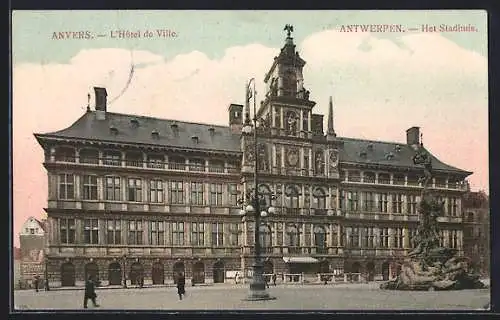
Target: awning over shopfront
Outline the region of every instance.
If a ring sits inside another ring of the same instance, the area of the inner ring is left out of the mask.
[[[307,256],[305,257],[283,257],[284,262],[287,263],[317,263],[320,262],[316,259],[312,257],[307,257]]]

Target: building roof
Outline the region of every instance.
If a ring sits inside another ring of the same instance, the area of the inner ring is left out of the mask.
[[[135,115],[106,112],[105,120],[98,120],[96,111],[88,111],[68,128],[59,131],[43,134],[34,134],[38,137],[72,138],[99,141],[126,143],[205,150],[222,151],[237,153],[241,153],[240,140],[240,134],[234,134],[228,126],[223,126],[162,119]],[[413,157],[416,152],[413,147],[403,143],[378,141],[339,137],[338,138],[342,143],[339,149],[339,158],[341,162],[348,163],[383,165],[406,168],[418,168],[413,162]],[[431,154],[433,160],[432,165],[435,170],[451,172],[462,175],[470,175],[471,173],[446,164],[441,161]],[[158,132],[158,137],[153,136],[152,131]],[[113,133],[111,128],[115,128],[118,133]],[[197,136],[197,142],[192,138]],[[176,130],[172,125],[177,124]]]
[[[213,150],[238,152],[240,149],[240,136],[231,132],[230,127],[155,118],[151,117],[106,112],[105,120],[98,120],[96,111],[87,112],[68,128],[54,132],[42,135],[47,136],[74,138],[113,142],[132,143],[170,147],[179,147],[206,150]],[[113,133],[111,128],[117,128],[117,134]],[[156,136],[152,135],[155,130],[159,134]],[[209,129],[214,129],[212,134]]]
[[[364,164],[373,164],[409,168],[421,168],[421,166],[416,166],[413,162],[413,157],[416,152],[413,147],[407,144],[392,142],[388,142],[359,139],[340,137],[339,140],[343,141],[343,147],[339,149],[339,155],[340,161]],[[469,175],[471,173],[444,163],[434,156],[424,148],[427,153],[431,155],[432,159],[432,166],[434,170],[455,172],[459,174]]]

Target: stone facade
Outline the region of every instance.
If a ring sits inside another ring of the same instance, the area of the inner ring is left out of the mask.
[[[369,274],[369,278],[388,277],[397,266],[397,262],[412,246],[411,235],[416,228],[418,218],[416,208],[421,187],[418,180],[421,170],[411,162],[415,151],[424,147],[419,140],[419,128],[413,127],[407,132],[408,142],[396,143],[338,137],[334,129],[333,102],[330,98],[327,133],[323,129],[323,115],[313,113],[315,102],[309,100],[309,91],[303,87],[302,69],[305,63],[296,51],[290,36],[266,76],[267,92],[257,111],[259,120],[257,149],[251,135],[243,134],[242,129],[249,119],[249,99],[244,106],[232,103],[229,108],[229,126],[218,126],[112,113],[107,110],[105,89],[96,87],[96,100],[101,101],[98,110],[89,110],[70,127],[53,133],[35,135],[45,153],[44,165],[48,178],[47,230],[48,236],[47,256],[49,278],[56,285],[80,285],[89,274],[95,275],[103,282],[121,283],[125,274],[130,283],[140,274],[148,284],[173,281],[173,272],[183,271],[197,282],[225,281],[227,271],[247,272],[252,266],[255,223],[249,218],[240,216],[241,202],[254,187],[254,159],[258,156],[259,190],[267,204],[276,208],[276,213],[265,218],[261,230],[266,272],[282,273],[299,272],[315,273],[348,272]],[[444,245],[462,248],[461,196],[464,191],[464,179],[472,173],[435,161],[438,172],[430,187],[447,201],[446,214],[440,221],[444,229],[442,240]],[[289,262],[291,257],[309,258],[308,262]]]

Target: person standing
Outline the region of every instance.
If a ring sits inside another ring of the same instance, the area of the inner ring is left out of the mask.
[[[238,284],[239,276],[238,272],[236,272],[235,277],[235,284]]]
[[[34,278],[34,284],[36,293],[37,292],[39,292],[39,289],[40,279],[38,275],[37,274]]]
[[[92,278],[92,276],[89,276],[87,281],[86,282],[85,286],[84,299],[84,308],[87,308],[87,303],[89,298],[90,299],[95,307],[99,307],[99,306],[96,302],[96,298],[97,296],[95,290],[95,284]]]
[[[276,286],[276,283],[277,277],[276,273],[273,273],[272,277],[273,285]]]
[[[179,298],[181,301],[184,294],[185,296],[185,278],[182,272],[180,273],[179,274],[177,280],[177,289],[179,297]]]

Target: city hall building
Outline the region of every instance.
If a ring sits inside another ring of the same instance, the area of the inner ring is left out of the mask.
[[[248,273],[253,261],[254,225],[252,217],[242,217],[240,199],[252,188],[254,167],[253,136],[241,134],[248,108],[238,104],[229,104],[227,126],[186,122],[110,112],[106,105],[106,88],[95,88],[95,110],[89,109],[68,128],[54,132],[34,135],[45,153],[43,163],[48,175],[47,231],[49,244],[46,253],[48,276],[53,285],[71,286],[82,283],[88,275],[95,275],[103,284],[119,285],[124,279],[133,284],[142,276],[146,284],[159,284],[173,281],[173,274],[182,271],[195,282],[224,282],[232,271]],[[303,86],[302,70],[306,63],[296,51],[292,38],[288,36],[285,44],[274,60],[265,78],[267,90],[263,101],[257,104],[258,126],[259,188],[264,198],[276,208],[276,213],[265,218],[260,226],[265,260],[265,273],[336,273],[364,273],[369,280],[390,278],[401,258],[413,247],[412,239],[418,224],[417,204],[420,200],[422,168],[414,165],[412,158],[422,146],[418,126],[401,133],[401,143],[343,137],[334,130],[333,104],[330,98],[326,131],[323,127],[323,115],[314,112],[315,102],[309,99],[309,92]],[[445,214],[441,219],[441,245],[460,249],[462,245],[461,195],[466,191],[464,181],[471,173],[446,164],[433,157],[434,176],[431,187],[445,202]]]

